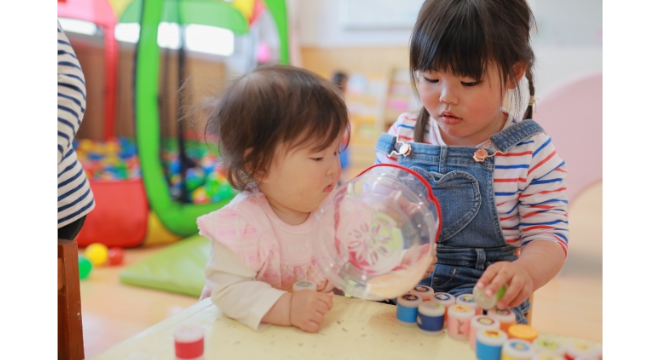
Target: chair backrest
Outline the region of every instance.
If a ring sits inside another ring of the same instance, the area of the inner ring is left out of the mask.
[[[58,239],[58,359],[77,360],[84,359],[84,355],[82,325],[78,260],[77,242],[69,240]]]
[[[567,181],[567,190],[569,201],[573,200],[576,196],[588,186],[602,179],[602,71],[577,76],[560,83],[545,93],[539,95],[536,112],[532,116],[534,120],[538,122],[551,137],[560,157],[566,161],[568,174]]]

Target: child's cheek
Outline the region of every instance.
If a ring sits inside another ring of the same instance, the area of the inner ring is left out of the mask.
[[[497,103],[497,99],[492,98],[489,102],[488,100],[484,101],[484,100],[489,98],[484,97],[477,100],[471,100],[470,107],[471,113],[475,115],[480,118],[490,118],[493,114],[497,114],[501,106],[501,103]]]
[[[434,88],[434,87],[427,83],[422,82],[418,84],[418,91],[420,99],[425,107],[433,109],[435,103],[439,102],[439,93]]]

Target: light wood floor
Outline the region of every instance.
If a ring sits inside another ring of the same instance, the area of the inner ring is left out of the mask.
[[[597,183],[586,190],[570,205],[570,229],[571,233],[569,257],[561,273],[544,287],[535,293],[532,325],[540,331],[602,342],[602,183]],[[93,270],[89,278],[81,282],[81,295],[83,326],[86,358],[91,358],[111,347],[195,303],[197,298],[119,284],[119,273],[123,267],[101,267]],[[162,246],[127,250],[124,266],[132,264],[157,252]]]

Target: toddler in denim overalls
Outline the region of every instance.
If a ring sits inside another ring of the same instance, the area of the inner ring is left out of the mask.
[[[516,313],[517,323],[526,323],[525,315],[529,310],[529,296],[559,273],[567,254],[568,228],[565,163],[557,154],[550,138],[532,118],[534,99],[532,68],[534,58],[529,41],[529,31],[534,21],[525,0],[482,0],[470,2],[458,2],[450,0],[428,0],[423,5],[414,28],[410,46],[410,68],[415,87],[423,106],[419,114],[403,113],[390,128],[388,134],[382,134],[376,146],[377,163],[398,163],[419,172],[430,184],[442,210],[442,230],[437,241],[437,261],[432,275],[420,283],[432,286],[436,292],[448,292],[454,295],[472,292],[475,285],[491,296],[504,284],[508,290],[496,305],[500,308],[510,308]],[[511,114],[500,106],[508,102]]]

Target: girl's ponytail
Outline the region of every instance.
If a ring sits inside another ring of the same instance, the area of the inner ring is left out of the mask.
[[[533,75],[532,71],[531,66],[529,66],[526,71],[525,75],[528,81],[529,92],[530,98],[523,120],[526,119],[532,119],[533,108],[535,100],[534,101],[535,89],[533,82]]]
[[[414,142],[420,143],[424,142],[425,131],[428,123],[429,123],[429,119],[430,115],[424,106],[419,113],[414,129]]]

